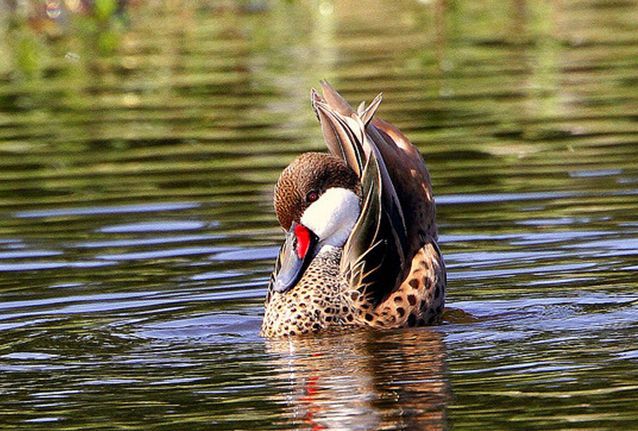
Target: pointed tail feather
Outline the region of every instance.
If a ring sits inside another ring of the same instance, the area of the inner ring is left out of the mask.
[[[351,105],[325,80],[321,80],[320,83],[322,88],[323,96],[327,104],[334,110],[340,114],[349,117],[356,113],[355,112]]]
[[[365,161],[364,150],[362,146],[364,139],[364,129],[357,124],[356,120],[343,116],[333,110],[324,102],[314,101],[313,106],[320,121],[325,143],[332,154],[343,159],[353,170],[359,178],[361,175]]]

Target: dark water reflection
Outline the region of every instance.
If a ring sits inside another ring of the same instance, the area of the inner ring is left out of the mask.
[[[638,221],[638,3],[633,1],[513,2],[432,1],[364,2],[122,2],[119,8],[109,1],[83,2],[0,2],[0,429],[386,429],[533,430],[638,428],[638,342]],[[445,325],[436,328],[379,333],[366,331],[291,341],[265,341],[258,336],[265,284],[282,235],[271,210],[272,186],[282,168],[299,152],[322,149],[319,129],[308,105],[308,89],[326,76],[353,102],[385,93],[381,115],[404,129],[424,153],[434,181],[443,250],[449,270],[449,302]]]
[[[344,429],[363,430],[392,428],[434,430],[447,429],[446,403],[450,398],[449,385],[444,377],[445,359],[445,346],[440,333],[428,330],[416,330],[407,334],[403,331],[384,333],[366,332],[306,339],[267,342],[267,351],[271,354],[281,356],[272,363],[278,371],[277,379],[285,382],[286,388],[274,398],[281,402],[281,395],[285,395],[285,426],[291,422],[300,428],[319,429]]]

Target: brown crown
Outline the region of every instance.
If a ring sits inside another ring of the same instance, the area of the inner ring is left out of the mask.
[[[289,229],[293,221],[299,223],[304,212],[311,202],[307,202],[307,197],[310,192],[315,191],[320,195],[331,187],[340,187],[353,190],[359,195],[359,180],[353,171],[341,159],[328,154],[311,152],[302,154],[293,161],[281,174],[275,188],[274,199],[274,206],[280,224],[285,230]]]

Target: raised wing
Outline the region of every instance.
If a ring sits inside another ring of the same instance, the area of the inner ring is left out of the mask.
[[[351,286],[361,288],[376,304],[398,287],[405,275],[403,271],[410,266],[405,264],[415,253],[408,238],[408,230],[401,201],[386,163],[383,152],[388,150],[380,147],[389,145],[385,136],[371,122],[381,100],[380,94],[367,108],[361,104],[357,113],[325,80],[322,84],[324,97],[313,90],[312,95],[313,107],[321,123],[324,139],[331,153],[343,159],[359,176],[362,188],[362,212],[344,248],[341,264],[341,271],[351,279]]]

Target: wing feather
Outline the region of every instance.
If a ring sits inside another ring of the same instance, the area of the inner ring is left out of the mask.
[[[375,302],[380,301],[395,289],[402,282],[404,264],[407,257],[408,247],[406,222],[401,204],[379,146],[385,144],[383,137],[371,123],[382,99],[379,94],[368,107],[361,105],[358,114],[326,81],[322,82],[323,98],[314,89],[311,97],[313,107],[320,121],[325,141],[331,153],[342,158],[360,177],[362,193],[362,212],[344,248],[340,270],[350,278],[352,287],[361,290]]]

